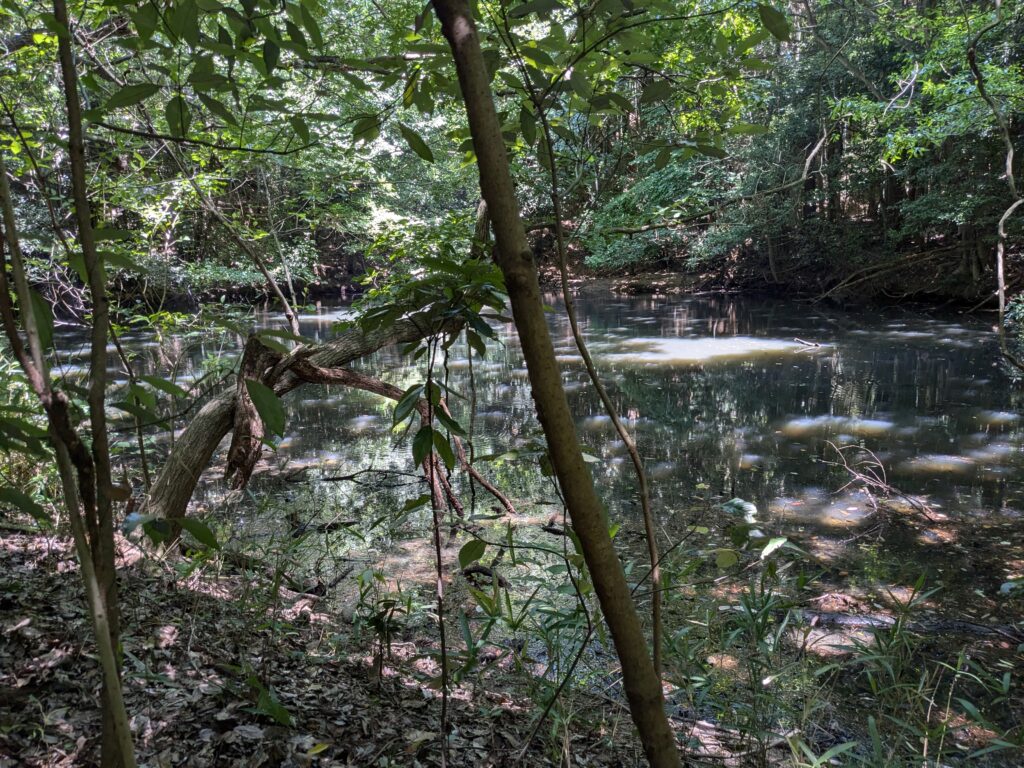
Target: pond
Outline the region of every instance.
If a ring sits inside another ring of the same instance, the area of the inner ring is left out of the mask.
[[[997,337],[990,326],[974,318],[931,315],[895,309],[844,311],[835,308],[737,296],[642,298],[583,292],[577,307],[590,347],[618,409],[636,438],[650,476],[655,509],[663,523],[693,507],[694,498],[741,498],[756,503],[759,524],[811,542],[846,541],[871,520],[872,500],[848,484],[850,474],[838,464],[837,448],[856,446],[879,460],[888,482],[930,506],[931,515],[992,533],[991,572],[979,573],[975,565],[956,565],[965,585],[991,596],[1008,577],[1009,534],[1020,535],[1019,512],[1024,506],[1024,428],[1020,416],[1024,393],[1010,381],[1000,362]],[[412,471],[408,435],[391,431],[392,404],[372,395],[338,388],[306,387],[288,396],[288,433],[254,478],[252,500],[263,490],[289,503],[297,499],[319,513],[351,517],[353,509],[385,510],[420,490],[414,479],[363,472],[356,484],[318,481],[368,470]],[[502,326],[486,357],[467,360],[462,342],[451,349],[446,369],[456,416],[468,427],[471,392],[476,404],[472,422],[477,457],[522,450],[539,436],[522,358],[512,326]],[[637,515],[632,467],[588,381],[557,298],[550,296],[552,329],[566,388],[599,488],[614,518]],[[140,369],[172,377],[184,385],[237,354],[241,337],[196,334],[182,338],[124,337]],[[951,542],[938,534],[920,533],[891,540],[889,579],[913,583],[914,573],[944,569]],[[543,511],[555,498],[549,482],[536,471],[536,457],[515,459],[480,465],[517,503]],[[363,360],[360,367],[402,388],[423,380],[423,367],[391,348]],[[302,334],[317,341],[330,337],[345,308],[327,308],[301,315]],[[201,505],[213,505],[225,492],[212,470],[195,497]],[[299,477],[304,481],[283,487],[270,478]],[[154,438],[157,455],[166,451],[167,434]],[[262,314],[260,324],[281,326],[280,317]],[[74,371],[74,354],[65,369]]]

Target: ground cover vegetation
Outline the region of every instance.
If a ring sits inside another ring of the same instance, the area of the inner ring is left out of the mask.
[[[728,487],[736,475],[706,478],[669,503],[649,471],[635,413],[644,385],[606,384],[577,311],[573,285],[594,275],[663,270],[647,284],[754,288],[844,298],[924,296],[997,310],[1004,367],[1020,367],[1003,330],[1019,318],[1020,139],[1022,13],[1018,3],[889,2],[555,2],[108,1],[102,4],[0,0],[0,316],[4,329],[0,402],[1,603],[0,763],[41,765],[628,765],[1016,765],[1023,753],[1020,527],[994,520],[980,531],[893,487],[868,443],[822,447],[819,461],[870,504],[873,527],[846,542],[860,551],[854,565],[780,528]],[[370,419],[389,428],[356,467],[322,455],[297,462],[284,452],[303,404],[340,392]],[[1009,547],[969,594],[975,610],[951,614],[936,596],[946,585],[903,573],[888,541],[929,540],[963,573],[977,568],[975,548]],[[530,392],[499,434],[480,425],[497,385],[479,375],[506,365]],[[587,391],[607,440],[577,434],[575,391]],[[616,459],[631,469],[624,504],[612,500],[602,474]],[[541,276],[555,289],[567,326],[554,338]],[[993,431],[1015,418],[988,414]],[[736,412],[723,395],[713,412]]]

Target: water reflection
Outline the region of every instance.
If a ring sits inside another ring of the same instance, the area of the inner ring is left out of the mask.
[[[685,507],[699,484],[726,495],[750,499],[776,517],[846,526],[863,519],[865,499],[831,496],[847,479],[842,469],[821,460],[831,458],[828,443],[860,446],[878,454],[890,480],[942,507],[949,514],[1020,507],[1023,432],[1019,415],[1022,395],[1008,384],[998,367],[996,338],[980,324],[874,311],[850,313],[735,297],[609,299],[598,294],[579,299],[581,321],[614,401],[635,434],[650,471],[657,507],[666,515]],[[288,434],[270,463],[272,467],[330,466],[330,472],[410,467],[408,436],[391,432],[391,404],[371,394],[309,386],[290,396]],[[486,359],[473,361],[477,407],[474,422],[477,455],[497,454],[524,446],[537,430],[526,373],[512,327],[501,327],[501,344],[491,344]],[[579,362],[568,325],[557,311],[550,316],[555,343],[563,365],[565,386],[588,452],[601,459],[592,469],[613,514],[634,514],[632,472]],[[183,384],[200,379],[236,354],[241,340],[232,336],[171,334],[156,344],[151,336],[127,335],[123,340],[142,372],[158,372]],[[523,501],[551,500],[551,488],[529,462],[504,462],[485,470]],[[393,350],[383,350],[360,363],[363,368],[402,388],[423,379],[422,369]],[[329,338],[342,309],[300,315],[303,334],[318,341]],[[452,348],[446,371],[452,389],[468,397],[470,367],[460,343]],[[339,484],[323,484],[324,504],[369,504],[365,489],[349,489],[339,498]],[[74,348],[61,363],[64,371],[80,370],[82,349]],[[469,423],[466,400],[454,399],[457,417]],[[261,322],[281,325],[279,317],[263,316]],[[812,349],[795,338],[821,345]],[[165,442],[153,447],[165,454]]]
[[[689,364],[725,359],[751,359],[763,356],[807,351],[811,348],[797,342],[778,339],[763,339],[744,336],[719,336],[698,338],[628,338],[617,344],[604,344],[597,350],[600,358],[607,362],[618,363],[656,365]]]

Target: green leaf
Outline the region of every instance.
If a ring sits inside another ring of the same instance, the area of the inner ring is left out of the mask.
[[[263,688],[261,685],[256,709],[262,714],[267,715],[281,725],[286,726],[291,726],[293,722],[292,717],[286,708],[282,705],[273,688]]]
[[[99,255],[104,265],[109,266],[115,269],[121,269],[139,272],[139,266],[126,253],[115,251],[101,251]]]
[[[187,517],[180,520],[182,528],[192,535],[200,543],[210,548],[219,550],[220,546],[212,530],[204,523],[196,519]]]
[[[988,719],[984,716],[972,702],[961,697],[957,697],[956,699],[964,710],[973,721],[986,727],[990,726]]]
[[[428,505],[431,500],[431,494],[422,494],[422,495],[406,501],[402,508],[402,512],[407,512]]]
[[[153,95],[160,90],[160,86],[152,83],[141,83],[138,84],[126,86],[115,93],[108,99],[104,105],[104,110],[111,110],[134,105],[139,103]]]
[[[763,561],[765,559],[784,545],[785,545],[788,539],[785,537],[776,537],[771,539],[763,549],[760,556]]]
[[[556,0],[532,0],[516,7],[507,13],[509,18],[522,18],[532,13],[543,14],[549,14],[554,10],[562,7],[561,3]]]
[[[202,104],[212,113],[227,123],[234,126],[238,127],[238,121],[224,103],[215,98],[203,93],[197,92],[197,96]]]
[[[762,4],[758,4],[758,11],[762,24],[775,38],[781,41],[788,41],[790,38],[790,27],[785,15],[770,5]]]
[[[670,98],[673,92],[672,85],[668,80],[657,80],[644,87],[640,100],[641,104],[655,103]]]
[[[570,76],[569,81],[573,91],[583,99],[588,101],[593,95],[593,88],[587,78],[578,69],[574,69]]]
[[[433,430],[433,444],[438,453],[441,457],[446,467],[449,471],[453,469],[455,465],[455,456],[448,439],[441,431]]]
[[[472,350],[481,358],[486,356],[486,344],[479,334],[473,331],[467,329],[466,334],[468,343]]]
[[[67,39],[70,37],[67,27],[59,22],[57,20],[53,13],[45,12],[39,14],[39,18],[46,29],[55,35],[60,38]]]
[[[268,76],[276,67],[280,58],[280,47],[270,39],[265,39],[263,46],[263,58]]]
[[[319,48],[323,48],[323,37],[318,24],[315,19],[303,3],[300,7],[300,20],[303,26],[306,30],[314,47]]]
[[[537,132],[536,120],[532,113],[524,106],[520,110],[519,119],[521,132],[527,145],[531,146],[536,142]]]
[[[743,55],[760,43],[765,41],[771,36],[770,32],[765,29],[760,29],[751,35],[739,41],[734,43],[736,55]]]
[[[194,0],[181,0],[173,5],[166,18],[168,27],[175,36],[193,45],[197,42],[199,34],[198,7]]]
[[[51,348],[53,343],[53,337],[54,321],[52,313],[51,304],[35,291],[30,289],[30,299],[38,333],[40,338],[40,343],[43,349],[47,350]]]
[[[128,230],[110,227],[102,227],[94,229],[94,240],[98,242],[121,241],[131,239],[133,234]]]
[[[413,441],[412,453],[414,464],[418,466],[422,464],[429,456],[433,445],[433,431],[432,427],[428,425],[424,425],[416,434]]]
[[[738,123],[728,127],[727,132],[738,135],[762,135],[768,133],[769,129],[767,126],[747,123]]]
[[[368,143],[374,140],[379,136],[380,128],[379,118],[375,115],[361,117],[353,124],[353,139],[361,142]]]
[[[524,60],[539,70],[545,67],[554,67],[554,62],[549,54],[535,45],[526,45],[521,48],[520,52]]]
[[[697,151],[708,156],[720,159],[725,159],[729,154],[723,149],[714,145],[702,144],[697,144],[696,147]]]
[[[137,399],[133,402],[129,400],[112,402],[111,407],[124,411],[138,418],[144,422],[158,424],[163,427],[167,428],[164,422],[161,421],[159,416],[151,410],[140,405]]]
[[[247,391],[267,431],[275,435],[283,436],[286,418],[282,403],[272,389],[257,381],[247,379],[245,383]]]
[[[187,135],[191,119],[191,114],[189,108],[184,99],[181,95],[177,95],[167,102],[165,110],[165,117],[167,121],[169,130],[172,136],[179,138],[185,137]]]
[[[408,388],[396,405],[393,418],[393,425],[398,425],[407,419],[410,415],[422,396],[424,388],[422,384],[418,385],[414,385]]]
[[[166,379],[153,375],[144,374],[138,378],[152,387],[174,397],[181,397],[183,398],[188,396],[188,392],[181,387]]]
[[[40,522],[49,522],[50,518],[42,506],[25,494],[17,489],[4,487],[6,488],[0,488],[0,502],[12,505],[29,515],[36,520]]]
[[[1017,745],[995,737],[988,746],[971,753],[967,757],[972,760],[987,754],[1006,749],[1013,749],[1018,748]]]
[[[486,543],[482,540],[474,538],[461,547],[458,557],[460,568],[464,569],[473,563],[481,559],[486,549]]]
[[[304,144],[308,144],[310,141],[310,135],[308,127],[304,120],[297,116],[291,116],[288,120],[289,124],[292,128],[296,135]]]
[[[825,766],[830,765],[832,760],[839,755],[848,751],[858,746],[858,742],[846,742],[832,747],[815,760],[815,765]]]
[[[434,157],[432,152],[429,147],[419,134],[405,124],[399,123],[399,129],[403,137],[412,150],[420,157],[428,162],[434,162]]]
[[[441,409],[436,409],[435,415],[439,422],[452,433],[465,438],[467,434],[464,428],[453,418]]]
[[[735,565],[739,560],[737,553],[733,549],[722,548],[715,551],[716,556],[715,560],[717,568],[725,569]]]
[[[156,29],[159,19],[157,7],[155,3],[144,3],[136,11],[129,11],[129,16],[131,17],[140,38],[144,41],[148,41],[152,36]]]

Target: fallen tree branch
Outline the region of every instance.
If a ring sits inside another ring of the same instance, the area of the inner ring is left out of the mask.
[[[820,301],[841,290],[888,273],[933,260],[955,249],[957,246],[945,246],[934,250],[903,256],[878,264],[870,265],[854,272],[815,298],[815,302]]]
[[[204,404],[177,439],[149,494],[145,506],[145,513],[174,521],[183,517],[200,476],[209,464],[220,442],[232,429],[237,402],[235,387],[220,393]],[[304,354],[312,365],[328,367],[345,365],[387,346],[415,341],[434,333],[456,331],[458,326],[450,321],[440,325],[423,314],[399,320],[389,327],[365,331],[355,326],[343,332],[336,338],[318,347],[305,349]],[[275,381],[274,390],[280,397],[306,383],[291,371],[283,370]]]

